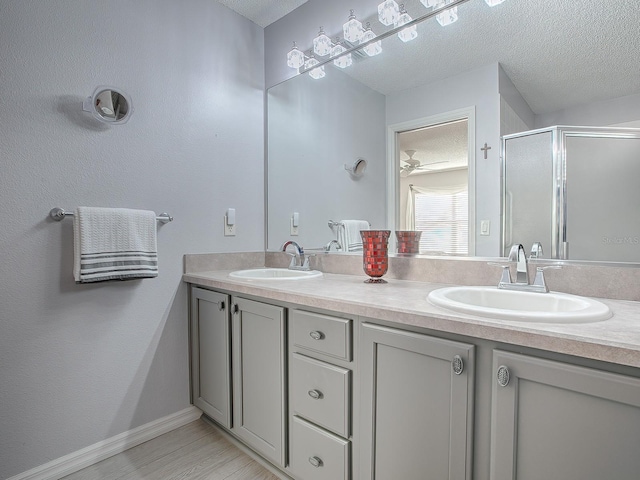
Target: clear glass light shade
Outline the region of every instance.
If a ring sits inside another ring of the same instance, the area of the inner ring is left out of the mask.
[[[313,49],[314,53],[320,56],[324,56],[328,55],[331,51],[332,44],[331,40],[325,33],[322,26],[317,37],[313,39]]]
[[[292,50],[288,52],[287,57],[287,65],[292,68],[298,69],[304,65],[304,56],[303,52],[298,49],[295,42],[294,42]]]
[[[398,36],[403,42],[407,42],[413,40],[418,36],[417,31],[417,26],[413,25],[402,30],[398,32]],[[412,21],[412,19],[405,10],[400,16],[397,25],[399,27],[408,23]]]
[[[428,8],[434,8],[443,2],[441,1],[443,0],[420,0],[423,5]]]
[[[374,56],[380,54],[382,51],[382,47],[380,39],[379,41],[371,43],[370,45],[363,47],[363,51],[369,56]],[[365,43],[376,38],[376,36],[368,25],[365,31],[361,40],[361,43]]]
[[[350,14],[349,19],[343,26],[343,33],[344,39],[352,43],[355,43],[361,40],[363,33],[362,23],[356,19],[353,9]]]
[[[395,25],[398,21],[400,14],[400,10],[398,4],[393,0],[388,0],[383,2],[378,5],[378,16],[379,20],[382,24],[386,26]]]
[[[326,74],[325,71],[324,66],[320,66],[322,67],[315,68],[310,71],[309,74],[312,78],[317,79],[323,78]],[[308,58],[304,65],[306,70],[307,69],[311,68],[319,63],[318,59],[312,58]]]
[[[436,15],[436,18],[439,24],[444,27],[453,23],[458,20],[457,7],[458,6],[454,6],[454,7],[447,9]]]
[[[349,52],[349,54],[343,56],[335,59],[333,62],[337,67],[342,68],[346,68],[352,65],[353,61],[352,56]],[[347,49],[341,45],[337,43],[336,44],[331,51],[331,57],[337,57],[343,53]]]
[[[485,0],[486,4],[492,7],[500,4],[504,2],[506,0]]]

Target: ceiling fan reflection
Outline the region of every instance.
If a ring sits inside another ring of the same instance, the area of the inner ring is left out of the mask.
[[[433,165],[445,163],[448,163],[448,160],[439,161],[435,162],[423,163],[419,160],[412,157],[416,154],[416,150],[405,150],[404,153],[407,153],[408,159],[400,160],[406,165],[402,165],[400,169],[400,173],[401,177],[405,177],[409,175],[414,172],[424,171],[424,172],[436,170],[439,168],[429,168]]]

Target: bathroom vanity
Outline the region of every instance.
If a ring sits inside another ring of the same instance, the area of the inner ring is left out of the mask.
[[[184,274],[184,281],[190,283],[193,402],[213,421],[288,476],[299,480],[380,479],[520,480],[552,478],[567,480],[636,479],[640,460],[640,303],[602,299],[614,314],[608,320],[586,323],[522,322],[481,317],[449,311],[429,304],[427,295],[441,284],[391,279],[384,285],[366,285],[363,276],[330,274],[302,280],[242,280],[230,278],[228,270]]]

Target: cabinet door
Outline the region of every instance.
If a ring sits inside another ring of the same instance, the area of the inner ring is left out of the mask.
[[[551,479],[574,480],[638,480],[640,473],[640,379],[507,352],[495,351],[493,363],[495,379],[492,395],[491,480],[530,480]]]
[[[362,328],[361,359],[361,478],[381,480],[411,479],[462,480],[471,478],[471,451],[473,416],[474,346],[374,325],[364,324]]]
[[[194,405],[214,420],[227,428],[231,428],[231,371],[229,297],[222,294],[194,287],[192,291],[191,302],[192,388]]]
[[[278,465],[284,466],[285,422],[284,384],[285,374],[285,324],[283,308],[240,298],[232,297],[234,306],[233,324],[234,432],[250,446]]]

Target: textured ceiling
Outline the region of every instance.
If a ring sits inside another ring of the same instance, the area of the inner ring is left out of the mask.
[[[307,2],[307,0],[218,0],[218,2],[224,5],[260,26],[264,28],[287,14],[301,5]]]

